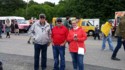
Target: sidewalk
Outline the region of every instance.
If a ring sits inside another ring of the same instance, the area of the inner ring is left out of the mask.
[[[29,37],[28,36],[24,34],[20,34],[19,36],[11,35],[11,38],[9,39],[5,38],[5,36],[4,35],[2,39],[0,39],[0,61],[3,61],[4,65],[4,70],[33,70],[33,58],[34,48],[33,44],[27,44],[27,41]],[[117,57],[121,59],[121,61],[115,61],[111,60],[111,57],[112,53],[109,49],[108,43],[106,43],[106,47],[104,51],[101,50],[102,40],[94,40],[93,37],[88,37],[88,38],[85,43],[86,49],[87,49],[84,60],[85,66],[85,70],[118,70],[122,69],[120,70],[125,70],[125,52],[123,48],[123,46],[119,51]],[[48,69],[52,70],[53,64],[53,58],[52,47],[51,44],[48,48],[47,54],[48,60]],[[69,52],[68,45],[66,45],[66,49],[65,53],[66,51],[65,57],[67,62],[65,63],[67,64],[66,67],[67,70],[74,70],[72,69],[72,65],[71,60],[72,62],[71,56]],[[114,48],[116,46],[117,42],[115,41],[113,41]],[[114,40],[116,40],[115,38]],[[20,69],[17,69],[18,68]]]
[[[20,55],[10,54],[0,53],[0,59],[3,63],[3,69],[6,70],[33,70],[33,61],[34,61],[33,57],[29,56],[24,56]],[[89,65],[85,64],[85,70],[119,70],[117,69],[113,69],[99,66]],[[52,70],[53,68],[53,59],[48,59],[47,67],[48,65],[47,70]],[[73,70],[72,67],[72,63],[68,61],[66,63],[66,70]]]

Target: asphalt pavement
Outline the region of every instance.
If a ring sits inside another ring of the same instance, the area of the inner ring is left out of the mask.
[[[34,53],[34,49],[33,44],[27,44],[27,41],[29,37],[28,38],[27,34],[21,34],[18,36],[14,36],[16,35],[12,34],[10,39],[5,38],[5,35],[3,35],[3,39],[0,39],[0,61],[4,62],[3,63],[3,66],[4,70],[33,70],[34,59],[33,57]],[[112,53],[113,52],[109,50],[108,44],[105,45],[107,45],[105,50],[103,51],[102,52],[101,47],[102,41],[100,40],[93,40],[93,38],[92,37],[88,37],[87,41],[85,42],[87,50],[86,54],[85,55],[84,61],[85,65],[85,70],[125,70],[125,53],[122,47],[121,49],[120,49],[118,53],[118,57],[122,60],[120,61],[114,61],[110,59]],[[48,56],[46,57],[48,57],[47,61],[48,59],[47,66],[47,70],[52,70],[53,68],[53,57],[51,44],[48,48]],[[68,49],[68,45],[66,45],[66,56],[65,54],[66,62],[66,70],[73,70],[72,68],[72,64],[71,60],[72,62],[71,55],[69,53]],[[116,45],[116,40],[117,39],[113,38],[113,42],[114,48]]]

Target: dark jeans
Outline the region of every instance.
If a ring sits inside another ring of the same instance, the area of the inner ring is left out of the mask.
[[[0,29],[0,39],[2,36],[1,35],[2,33],[2,29]]]
[[[54,62],[54,70],[65,70],[65,46],[53,46],[53,50]],[[59,54],[60,56],[60,69],[59,66]]]
[[[3,70],[3,66],[1,60],[0,63],[0,70]]]
[[[112,58],[115,58],[117,54],[117,53],[121,47],[123,43],[124,49],[125,51],[125,41],[122,41],[122,37],[118,37],[117,41],[117,45],[112,55]]]
[[[100,40],[100,36],[99,33],[95,33],[94,37],[95,41],[97,36],[99,41]]]
[[[34,44],[34,52],[35,50],[34,55],[34,70],[39,70],[39,64],[40,52],[41,54],[41,64],[42,70],[46,69],[47,65],[46,67],[47,59],[47,44],[43,45],[38,44]]]
[[[84,60],[84,55],[81,55],[77,53],[70,52],[72,57],[72,61],[74,70],[84,70],[84,65],[83,58]],[[78,67],[78,68],[77,69],[77,67]]]
[[[11,33],[7,32],[6,37],[9,37],[10,39],[10,34]]]

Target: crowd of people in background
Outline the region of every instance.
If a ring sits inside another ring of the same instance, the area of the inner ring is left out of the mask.
[[[17,21],[18,20],[12,20],[11,23],[9,19],[6,19],[5,22],[5,24],[2,23],[2,21],[0,21],[0,38],[2,38],[2,33],[5,33],[6,34],[6,38],[10,38],[10,34],[13,33],[15,33],[15,35],[19,35],[19,27]]]

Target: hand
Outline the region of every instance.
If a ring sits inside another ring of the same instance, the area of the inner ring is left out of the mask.
[[[51,42],[50,42],[46,45],[49,46],[50,46]]]
[[[52,46],[54,46],[54,43],[52,41]]]
[[[60,46],[64,46],[66,44],[63,43],[61,44],[60,45]]]
[[[122,39],[122,41],[125,41],[125,39]]]
[[[77,41],[79,39],[76,37],[74,37],[74,40]]]

